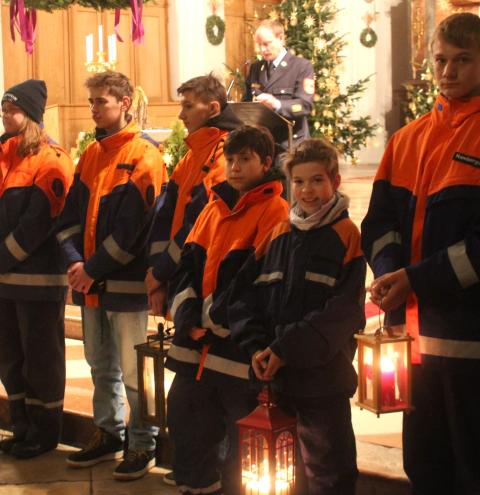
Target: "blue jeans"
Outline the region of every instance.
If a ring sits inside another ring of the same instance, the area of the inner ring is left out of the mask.
[[[129,427],[129,449],[136,450],[153,450],[155,446],[155,437],[158,432],[158,428],[143,424],[140,413],[140,407],[138,394],[137,361],[135,345],[146,341],[146,335],[148,316],[147,311],[133,312],[120,312],[106,311],[101,308],[92,308],[82,307],[82,317],[86,360],[90,366],[94,388],[93,401],[94,423],[101,428],[123,440],[125,436],[125,415],[124,386],[130,410]]]

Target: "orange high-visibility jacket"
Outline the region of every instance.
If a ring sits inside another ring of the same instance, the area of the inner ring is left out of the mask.
[[[98,294],[84,296],[74,291],[73,296],[75,302],[82,305],[95,306],[102,305],[105,309],[115,311],[136,311],[148,308],[144,281],[147,265],[147,239],[153,216],[155,200],[168,177],[158,149],[144,136],[136,124],[131,123],[118,133],[98,139],[85,150],[77,167],[73,185],[67,198],[65,208],[60,218],[57,237],[61,243],[68,265],[78,261],[85,261],[85,270],[97,283],[100,288]]]
[[[480,243],[480,96],[466,101],[448,100],[439,95],[432,111],[398,131],[389,143],[376,176],[368,212],[362,224],[362,242],[364,250],[376,276],[405,267],[412,287],[413,293],[398,318],[406,318],[407,330],[415,339],[413,356],[416,361],[448,362],[453,366],[480,359]]]
[[[205,360],[202,378],[213,378],[219,374],[248,380],[249,358],[230,340],[227,317],[227,300],[231,282],[250,253],[256,248],[275,225],[288,218],[288,204],[281,196],[282,186],[280,180],[270,180],[245,193],[236,203],[237,193],[225,182],[213,187],[216,197],[201,213],[186,241],[178,270],[171,281],[170,308],[176,330],[174,340],[169,352],[166,365],[175,372],[195,374],[199,365],[202,345],[190,339],[188,335],[190,329],[195,326],[208,328],[210,347]]]
[[[153,267],[153,274],[158,281],[167,282],[173,274],[180,260],[180,255],[185,241],[201,211],[211,198],[211,187],[225,180],[223,146],[229,132],[241,124],[227,104],[220,115],[208,121],[206,125],[188,135],[185,141],[189,149],[176,166],[165,189],[157,203],[155,219],[152,229],[150,240],[149,264]]]
[[[43,144],[37,154],[21,158],[17,153],[17,147],[22,138],[16,135],[0,143],[0,297],[28,300],[60,300],[64,297],[67,285],[65,269],[58,244],[53,231],[55,222],[63,206],[73,178],[73,163],[65,150],[55,144]]]

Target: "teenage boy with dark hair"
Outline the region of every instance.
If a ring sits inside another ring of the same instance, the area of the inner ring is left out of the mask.
[[[82,306],[82,318],[86,358],[91,368],[94,391],[93,401],[94,421],[98,429],[86,448],[69,456],[66,463],[73,467],[85,467],[122,456],[125,433],[125,409],[123,391],[124,385],[130,409],[128,453],[114,471],[114,479],[129,480],[141,477],[155,464],[155,437],[157,429],[143,424],[139,411],[136,352],[134,346],[146,340],[148,309],[144,279],[147,267],[147,233],[152,220],[155,199],[167,177],[158,149],[143,135],[128,113],[131,103],[133,89],[127,77],[117,72],[104,72],[86,80],[92,117],[96,124],[96,141],[89,146],[81,156],[65,208],[60,218],[58,238],[67,261],[69,283],[72,288],[74,302]]]
[[[415,338],[413,344],[412,411],[404,416],[403,433],[404,468],[412,484],[412,494],[480,494],[480,424],[477,417],[480,404],[480,305],[480,17],[463,12],[446,18],[436,29],[431,46],[434,60],[434,72],[440,91],[432,110],[396,133],[389,142],[375,179],[369,210],[362,224],[363,247],[376,277],[371,287],[371,299],[386,311],[393,322],[406,321],[406,331]]]
[[[232,338],[250,356],[252,369],[259,380],[274,382],[286,406],[296,412],[298,437],[310,494],[334,495],[354,495],[357,474],[355,440],[351,421],[350,400],[356,389],[357,381],[352,362],[356,347],[353,334],[364,327],[364,303],[365,261],[360,249],[360,234],[348,215],[349,198],[337,191],[340,181],[336,149],[329,143],[319,139],[307,139],[297,146],[291,155],[287,155],[285,164],[295,202],[290,211],[290,219],[276,226],[244,264],[232,285],[228,310],[228,317]]]
[[[228,132],[242,125],[228,105],[225,87],[212,74],[193,78],[182,84],[177,91],[181,98],[180,102],[182,109],[179,115],[188,131],[188,135],[185,140],[189,149],[177,165],[164,192],[158,201],[156,217],[150,240],[150,267],[146,279],[151,307],[154,314],[164,315],[166,302],[168,283],[179,262],[183,245],[198,216],[211,197],[211,187],[225,180],[223,147]]]
[[[231,132],[225,143],[225,172],[227,180],[212,187],[214,199],[203,209],[186,241],[179,266],[170,283],[170,309],[176,328],[175,336],[165,365],[176,373],[168,398],[168,423],[174,446],[174,473],[180,492],[184,494],[238,495],[237,439],[236,420],[249,413],[255,405],[255,396],[249,388],[248,377],[248,359],[230,339],[226,311],[226,302],[230,283],[248,255],[277,223],[287,218],[289,205],[280,196],[282,189],[279,172],[271,169],[274,149],[273,139],[268,130],[246,126]],[[223,463],[218,457],[218,445],[227,436],[227,450]]]

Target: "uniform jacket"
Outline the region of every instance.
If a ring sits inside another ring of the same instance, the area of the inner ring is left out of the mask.
[[[275,385],[288,396],[315,397],[337,395],[353,396],[358,381],[352,363],[356,347],[353,334],[364,328],[364,291],[366,264],[360,248],[360,237],[358,229],[347,215],[348,199],[338,193],[328,215],[318,221],[311,215],[304,223],[296,214],[297,208],[291,210],[290,220],[277,225],[243,266],[233,284],[228,307],[228,316],[232,337],[249,356],[269,346],[287,365],[276,373]]]
[[[180,260],[181,249],[198,216],[211,197],[211,187],[225,180],[223,146],[229,131],[242,124],[227,105],[220,115],[208,121],[205,126],[190,134],[185,140],[189,149],[176,166],[168,184],[157,202],[155,219],[150,238],[150,259],[149,263],[153,268],[153,274],[158,281],[167,282],[173,274]]]
[[[298,141],[309,137],[308,117],[313,109],[314,83],[314,71],[311,63],[307,60],[293,55],[288,52],[278,66],[271,74],[267,82],[266,69],[267,62],[263,60],[257,61],[252,64],[246,80],[246,90],[243,101],[252,101],[257,94],[264,93],[271,94],[281,101],[281,107],[278,113],[289,120],[294,121],[293,134],[294,141]],[[275,136],[276,140],[287,150],[288,142],[286,136]]]
[[[397,132],[389,142],[375,179],[368,213],[362,224],[363,247],[376,276],[405,267],[414,293],[407,302],[406,318],[407,330],[414,338],[414,360],[461,366],[480,358],[480,286],[479,282],[480,266],[480,96],[466,101],[448,100],[439,95],[432,111]]]
[[[65,266],[61,259],[60,250],[54,234],[54,223],[63,207],[66,195],[73,179],[73,164],[67,153],[61,147],[51,144],[42,145],[38,153],[21,158],[17,153],[17,147],[22,138],[18,136],[11,137],[4,135],[0,141],[0,297],[25,300],[45,300],[56,301],[64,298],[67,285]]]
[[[175,325],[175,336],[165,365],[176,372],[195,375],[200,359],[200,350],[204,342],[194,342],[187,334],[192,327],[197,326],[209,329],[209,341],[211,345],[206,358],[202,379],[215,379],[222,375],[242,379],[248,379],[248,357],[231,341],[227,320],[226,305],[228,290],[232,280],[247,257],[277,223],[287,218],[289,205],[280,196],[282,189],[280,181],[271,179],[244,194],[237,202],[238,193],[225,182],[212,187],[215,197],[201,213],[186,242],[179,267],[171,282],[171,300],[170,309]]]
[[[65,208],[60,218],[57,237],[61,244],[68,265],[78,261],[85,261],[85,272],[97,282],[91,291],[98,293],[85,296],[74,291],[73,298],[75,303],[94,307],[100,305],[110,311],[139,311],[147,308],[146,288],[144,282],[147,265],[147,238],[153,217],[154,202],[167,178],[165,169],[158,150],[148,139],[144,138],[137,126],[131,123],[117,133],[102,139],[100,131],[96,141],[85,150],[77,166],[73,185],[67,197]]]

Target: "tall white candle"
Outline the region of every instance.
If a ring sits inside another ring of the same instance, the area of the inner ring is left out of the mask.
[[[99,25],[98,30],[98,50],[99,52],[103,52],[103,29],[102,25]]]
[[[94,51],[93,42],[94,42],[93,38],[93,34],[88,34],[86,37],[86,62],[88,63],[92,63],[94,58]]]
[[[108,36],[108,61],[113,62],[117,60],[116,38],[115,34],[113,34]]]

